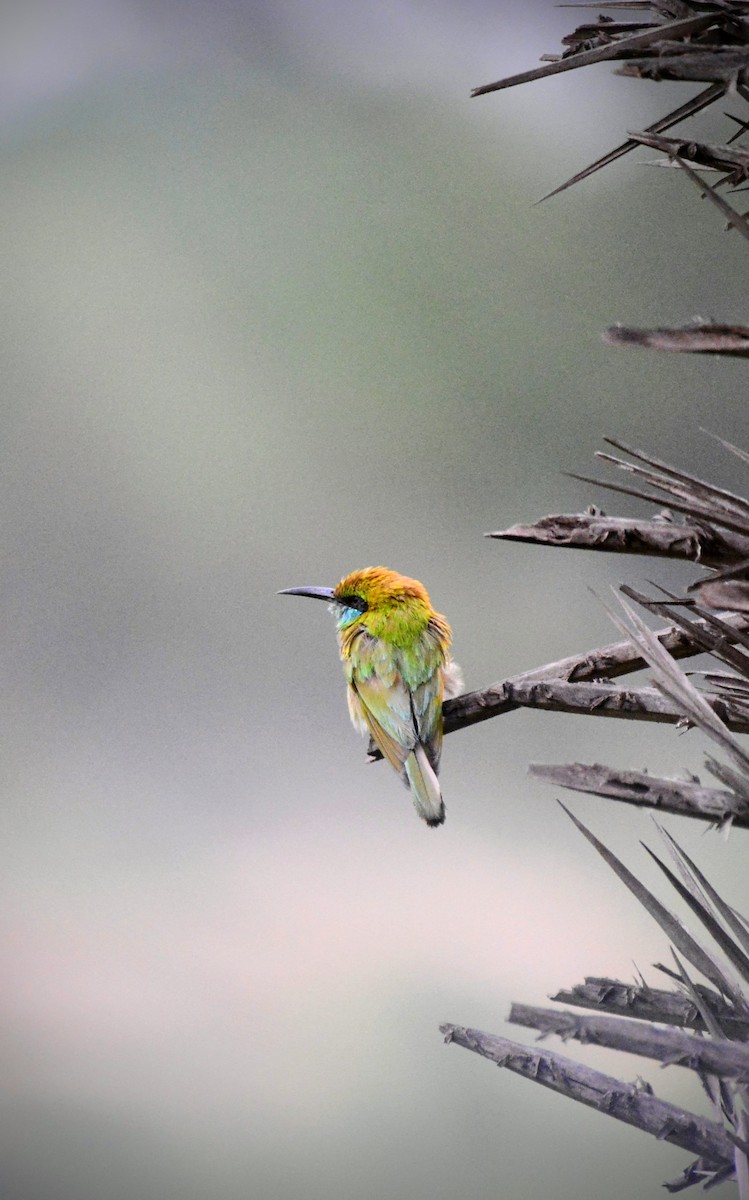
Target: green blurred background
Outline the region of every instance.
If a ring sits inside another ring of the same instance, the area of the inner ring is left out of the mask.
[[[450,1020],[525,1039],[503,1023],[511,999],[535,1002],[591,973],[628,977],[669,953],[664,938],[576,833],[548,790],[526,779],[527,762],[598,761],[668,773],[701,768],[701,735],[521,712],[448,738],[443,761],[447,826],[427,831],[391,772],[364,764],[364,746],[349,727],[332,623],[322,607],[274,595],[281,586],[334,583],[350,569],[380,562],[423,579],[451,623],[469,689],[617,636],[602,606],[614,583],[655,578],[678,587],[691,575],[679,568],[506,546],[482,538],[484,531],[597,502],[624,514],[645,509],[564,476],[589,471],[602,434],[629,440],[741,491],[746,473],[700,427],[748,446],[744,365],[610,349],[598,337],[608,323],[682,323],[696,315],[745,321],[746,251],[682,177],[629,160],[537,209],[532,201],[691,92],[613,77],[608,66],[471,102],[468,90],[553,52],[577,16],[537,2],[316,2],[18,0],[3,7],[0,64],[2,426],[3,890],[2,1195],[10,1200],[185,1200],[506,1197],[519,1200],[655,1196],[688,1158],[441,1043],[438,1024]],[[647,816],[590,798],[572,798],[575,811],[649,882],[658,883],[638,843],[658,836]],[[747,908],[745,846],[672,819],[669,826],[736,906]],[[678,1103],[701,1106],[689,1079],[586,1047],[567,1052],[630,1080],[639,1071]]]

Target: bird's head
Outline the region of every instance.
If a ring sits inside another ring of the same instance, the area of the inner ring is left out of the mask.
[[[339,630],[344,630],[359,622],[374,636],[396,641],[407,640],[422,631],[433,617],[437,616],[432,608],[428,593],[420,582],[378,565],[358,570],[346,576],[333,588],[308,587],[285,589],[280,594],[300,595],[325,600],[336,618]]]

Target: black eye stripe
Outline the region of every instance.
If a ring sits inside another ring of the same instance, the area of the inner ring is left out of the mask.
[[[353,595],[345,595],[337,597],[338,602],[345,607],[353,609],[362,612],[368,611],[368,604],[361,596]]]

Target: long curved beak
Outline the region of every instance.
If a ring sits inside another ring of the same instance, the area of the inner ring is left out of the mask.
[[[329,603],[335,600],[333,589],[329,588],[313,587],[299,587],[297,588],[282,589],[276,594],[285,594],[303,596],[320,599]]]

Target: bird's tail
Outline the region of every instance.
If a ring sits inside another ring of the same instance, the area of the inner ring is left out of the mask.
[[[425,749],[421,744],[417,744],[407,757],[404,766],[407,779],[412,795],[414,805],[419,815],[430,827],[436,827],[445,821],[445,809],[437,776],[430,762]]]

